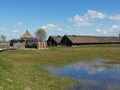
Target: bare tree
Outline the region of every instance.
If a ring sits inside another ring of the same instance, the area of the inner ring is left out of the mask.
[[[5,35],[1,35],[0,37],[1,41],[6,41],[6,36]]]
[[[36,36],[39,42],[40,41],[45,41],[47,36],[47,34],[45,30],[43,29],[38,29],[35,34],[36,34]]]

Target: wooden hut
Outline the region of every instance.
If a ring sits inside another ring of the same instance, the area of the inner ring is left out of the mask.
[[[61,45],[69,46],[73,46],[86,45],[91,45],[94,44],[92,45],[97,44],[120,44],[120,38],[116,37],[107,37],[93,36],[87,36],[73,35],[65,35],[62,39],[60,43],[61,43]]]
[[[20,38],[21,39],[14,39],[10,40],[10,46],[16,48],[20,49],[27,48],[37,48],[37,39],[32,36],[27,30]]]
[[[28,32],[30,31],[26,31],[20,38],[21,38],[21,40],[25,41],[25,48],[37,48],[37,44],[38,40],[32,36],[33,35]]]
[[[47,45],[50,46],[59,46],[62,39],[62,36],[50,36],[47,41]]]

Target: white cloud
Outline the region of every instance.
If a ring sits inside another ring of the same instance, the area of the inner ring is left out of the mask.
[[[109,19],[113,20],[120,21],[120,14],[113,16],[109,16]]]
[[[95,19],[105,19],[107,16],[104,14],[100,12],[98,12],[94,10],[88,10],[87,13],[82,16],[78,15],[78,14],[73,17],[74,18],[68,18],[68,21],[71,22],[75,23],[75,26],[80,27],[82,27],[85,26],[83,27],[88,26],[92,26],[96,25],[94,22]]]
[[[68,18],[68,21],[71,22],[72,22],[72,18]]]
[[[84,16],[75,15],[73,19],[73,22],[76,24],[74,25],[78,27],[85,26],[92,26],[94,24],[89,22],[88,23],[88,18]]]
[[[98,27],[96,30],[96,32],[101,33],[102,33],[102,29],[101,31]]]
[[[15,29],[10,32],[16,33],[19,31]]]
[[[16,24],[12,25],[13,30],[12,28],[11,32],[13,33],[17,33],[18,32],[17,28],[22,26],[24,24],[21,22],[17,22]]]
[[[114,32],[119,31],[120,33],[120,26],[118,25],[113,25],[109,30],[109,32]]]
[[[98,28],[96,30],[97,33],[108,34],[108,31],[106,30],[102,30]]]
[[[63,29],[61,28],[56,29],[59,31],[63,31]]]
[[[72,30],[66,30],[65,34],[69,34],[71,31]]]
[[[74,15],[74,21],[77,22],[81,22],[88,21],[88,18],[83,16],[76,15],[75,17]]]
[[[57,29],[60,27],[58,25],[54,24],[48,24],[41,27],[42,28],[46,30]]]
[[[92,19],[105,19],[106,17],[106,15],[101,12],[98,12],[94,10],[88,10],[87,14],[85,15]]]
[[[22,26],[23,24],[23,22],[17,22],[18,27],[19,26]]]
[[[8,29],[5,28],[0,28],[0,31],[4,31]]]
[[[10,31],[13,33],[17,33],[18,32],[17,28],[17,24],[12,26],[13,29]]]
[[[16,27],[18,25],[13,25],[11,26]]]
[[[7,36],[8,40],[15,39],[19,38],[20,35],[17,33],[11,33],[7,34]]]
[[[98,28],[97,30],[96,28],[96,32],[99,33],[107,34],[112,33],[118,32],[119,34],[120,30],[120,26],[118,25],[114,25],[108,29],[106,29],[102,30]]]

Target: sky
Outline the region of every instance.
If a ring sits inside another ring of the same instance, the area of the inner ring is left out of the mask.
[[[35,36],[35,32],[40,28],[44,29],[47,33],[47,38],[51,35],[83,35],[102,36],[118,36],[120,32],[120,0],[0,0],[0,35],[5,35],[7,38],[7,40],[20,38],[20,36],[28,30],[33,36]]]

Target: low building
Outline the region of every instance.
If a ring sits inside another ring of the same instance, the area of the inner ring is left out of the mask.
[[[102,44],[120,44],[120,38],[116,37],[107,37],[93,36],[87,36],[73,35],[65,35],[62,39],[60,43],[62,44],[60,45],[67,46],[74,46],[85,45],[89,45]]]
[[[37,44],[38,40],[31,35],[27,30],[20,38],[21,39],[12,39],[10,42],[10,46],[12,47],[21,49],[22,48],[37,48]]]
[[[50,46],[59,46],[62,39],[62,36],[58,36],[60,35],[56,36],[49,36],[48,40],[47,41],[47,45]]]
[[[33,37],[27,30],[20,38],[21,39],[12,39],[10,42],[10,44],[11,48],[22,49],[30,48],[34,48],[42,50],[48,49],[47,46],[46,42],[38,42],[38,39]]]

